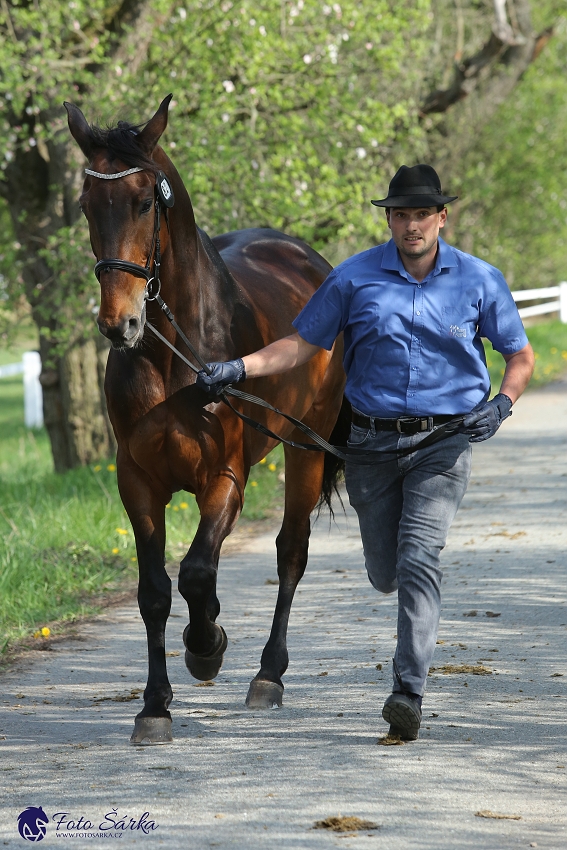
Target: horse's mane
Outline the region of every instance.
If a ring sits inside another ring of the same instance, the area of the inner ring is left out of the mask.
[[[136,125],[120,120],[116,126],[103,128],[95,125],[89,127],[92,146],[106,148],[111,160],[118,159],[132,167],[140,167],[155,172],[159,171],[159,166],[149,158],[145,152],[140,148],[137,137],[144,125]]]

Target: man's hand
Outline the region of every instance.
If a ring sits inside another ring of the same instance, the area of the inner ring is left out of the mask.
[[[204,370],[198,371],[196,379],[196,385],[208,394],[212,396],[220,396],[228,385],[246,380],[246,373],[243,359],[239,359],[223,362],[216,362],[208,363],[207,366],[211,369],[211,373],[207,374]]]
[[[503,421],[511,415],[512,401],[507,395],[499,393],[491,400],[474,409],[464,420],[462,433],[469,435],[469,442],[481,442],[493,436],[497,431]]]

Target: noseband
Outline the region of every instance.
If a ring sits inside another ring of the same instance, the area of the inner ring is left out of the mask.
[[[161,208],[164,207],[166,215],[166,222],[168,222],[167,211],[174,203],[174,196],[170,185],[163,172],[159,171],[156,178],[156,189],[154,227],[151,249],[145,266],[117,258],[107,258],[99,260],[94,267],[95,274],[100,283],[101,273],[107,270],[117,270],[126,272],[146,280],[145,300],[152,301],[159,297],[161,287],[160,276],[161,254],[160,237],[161,215]],[[91,176],[106,180],[112,180],[145,170],[139,167],[135,167],[115,174],[100,173],[86,168],[85,173]],[[153,271],[151,269],[153,256]]]

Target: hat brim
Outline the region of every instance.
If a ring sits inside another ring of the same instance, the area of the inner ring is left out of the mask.
[[[419,194],[415,195],[405,195],[393,196],[380,200],[371,200],[371,203],[376,206],[389,208],[394,207],[402,208],[407,207],[412,208],[436,206],[446,204],[456,200],[459,196],[447,196],[439,194]]]

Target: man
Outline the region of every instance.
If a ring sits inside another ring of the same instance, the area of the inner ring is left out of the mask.
[[[338,334],[344,331],[346,384],[345,393],[354,410],[349,445],[376,452],[417,447],[428,432],[458,414],[467,414],[460,432],[384,465],[346,463],[346,484],[350,502],[358,514],[367,571],[373,587],[386,594],[398,589],[398,638],[394,661],[393,690],[382,710],[391,732],[407,740],[416,740],[420,726],[422,697],[435,646],[440,612],[440,557],[449,529],[469,482],[471,443],[492,437],[528,384],[533,371],[534,356],[503,274],[487,263],[449,246],[438,235],[448,219],[445,204],[457,199],[443,194],[434,168],[424,165],[402,166],[391,181],[387,198],[371,202],[385,208],[391,241],[350,258],[333,270],[293,323],[298,332],[240,360],[212,365],[212,374],[198,373],[197,384],[215,394],[232,382],[286,371],[309,360],[320,348],[331,349]],[[499,393],[489,402],[490,384],[481,337],[487,337],[507,362]]]

